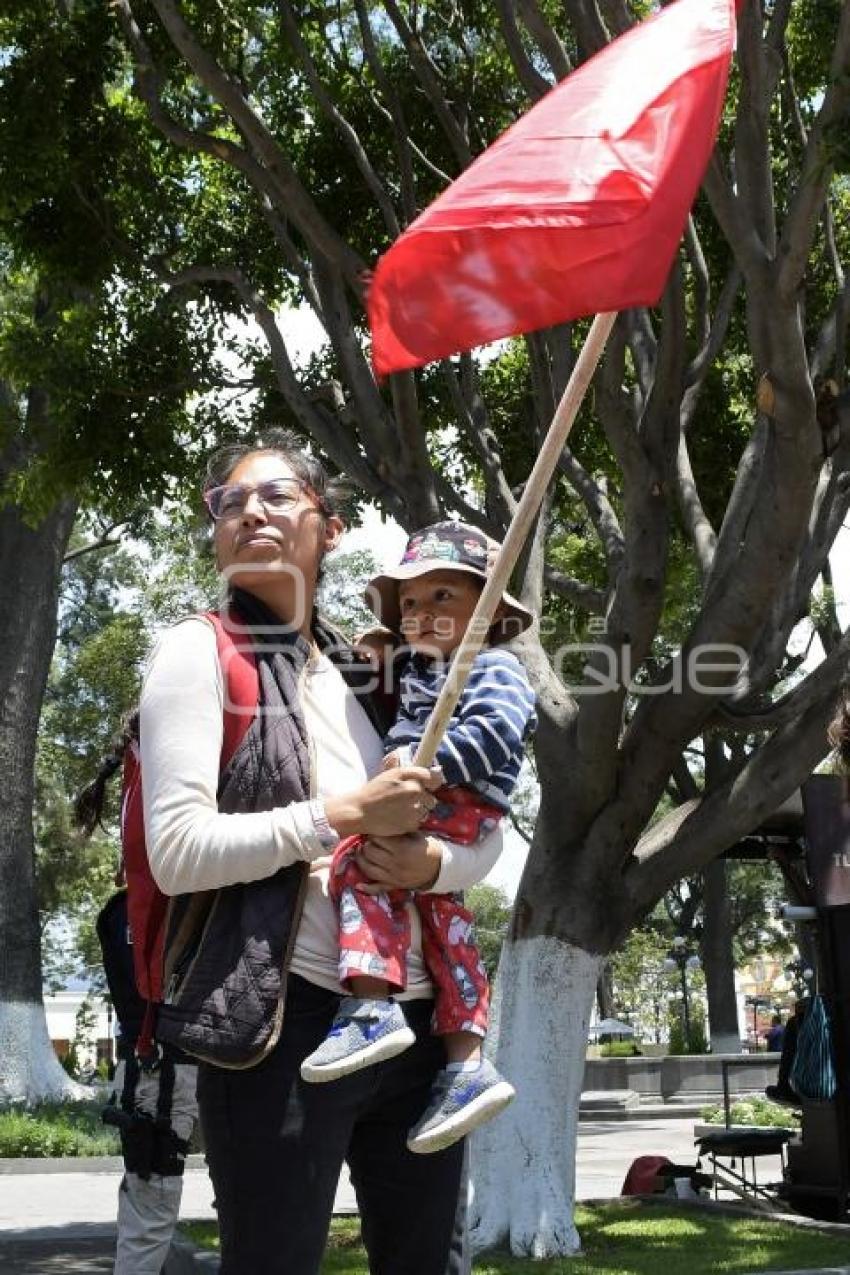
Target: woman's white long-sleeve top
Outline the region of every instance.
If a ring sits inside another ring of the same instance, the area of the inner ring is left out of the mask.
[[[265,877],[301,859],[311,864],[304,909],[293,949],[291,971],[328,989],[341,990],[337,977],[338,929],[335,911],[327,893],[328,856],[317,834],[307,801],[256,813],[220,814],[216,800],[223,729],[223,684],[212,624],[196,616],[165,630],[153,651],[144,680],[140,708],[140,737],[146,840],[153,876],[167,895],[213,889]],[[378,772],[383,754],[382,741],[339,672],[325,655],[317,654],[309,661],[303,683],[301,708],[313,747],[315,796],[326,798],[353,791]],[[486,877],[502,850],[502,834],[500,828],[474,847],[442,842],[442,868],[433,890],[441,893],[466,889]],[[413,999],[433,994],[421,953],[421,930],[415,908],[410,904],[412,930],[407,995]]]

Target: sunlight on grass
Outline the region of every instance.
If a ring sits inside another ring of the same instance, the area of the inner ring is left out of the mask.
[[[696,1221],[689,1218],[671,1218],[657,1219],[647,1216],[609,1224],[602,1228],[605,1233],[615,1236],[632,1237],[644,1239],[655,1234],[666,1240],[683,1237],[704,1234],[705,1227]]]
[[[805,1269],[850,1264],[850,1233],[846,1238],[766,1220],[742,1218],[660,1205],[644,1205],[637,1201],[624,1201],[608,1205],[578,1208],[576,1218],[585,1250],[578,1257],[540,1262],[514,1258],[496,1252],[482,1255],[474,1265],[475,1275],[743,1275],[747,1272],[789,1269]],[[334,1219],[321,1275],[369,1275],[366,1260],[360,1241],[358,1218]],[[184,1224],[183,1229],[197,1243],[218,1247],[214,1223]]]
[[[46,1102],[28,1108],[13,1106],[0,1110],[0,1158],[105,1156],[120,1154],[120,1143],[116,1129],[102,1125],[100,1116],[102,1103],[98,1101],[79,1101],[66,1103]]]

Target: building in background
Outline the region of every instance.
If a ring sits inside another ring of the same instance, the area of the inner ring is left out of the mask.
[[[56,991],[45,989],[44,1000],[50,1039],[58,1056],[64,1059],[75,1045],[79,1071],[93,1071],[102,1060],[109,1066],[115,1061],[114,1018],[111,1003],[85,979],[69,978],[64,986]]]

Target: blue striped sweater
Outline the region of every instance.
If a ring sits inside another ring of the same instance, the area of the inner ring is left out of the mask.
[[[516,656],[502,647],[484,648],[476,659],[435,759],[449,784],[472,788],[493,805],[506,812],[523,759],[525,741],[536,727],[535,697],[523,668]],[[415,750],[447,675],[448,668],[414,652],[400,670],[400,694],[398,718],[385,739],[386,752]]]

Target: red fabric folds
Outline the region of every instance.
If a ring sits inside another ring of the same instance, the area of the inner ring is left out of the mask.
[[[564,80],[513,125],[418,217],[379,261],[368,294],[375,371],[382,376],[504,337],[599,312],[656,304],[661,295],[689,211],[713,148],[727,81],[735,33],[735,0],[680,0],[618,39]]]

